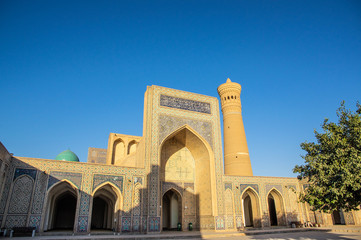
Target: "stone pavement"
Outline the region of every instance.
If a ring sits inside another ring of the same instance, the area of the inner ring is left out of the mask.
[[[20,240],[24,239],[31,240],[44,240],[48,239],[50,240],[85,239],[93,239],[112,240],[119,239],[123,240],[158,239],[213,239],[211,240],[234,239],[246,240],[255,239],[265,239],[310,240],[317,239],[317,240],[340,239],[350,239],[361,240],[361,226],[356,227],[342,226],[332,226],[328,228],[325,227],[321,228],[272,228],[251,230],[247,230],[243,232],[226,232],[206,231],[198,232],[200,231],[184,232],[164,232],[156,234],[120,234],[120,235],[109,232],[96,232],[89,235],[73,235],[68,232],[49,232],[42,236],[37,236],[33,238],[29,237],[16,237],[16,240]],[[14,238],[7,238],[1,238],[14,240]]]

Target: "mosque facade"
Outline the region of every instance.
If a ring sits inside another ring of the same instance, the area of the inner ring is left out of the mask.
[[[189,231],[190,225],[196,230],[234,231],[248,227],[290,226],[294,222],[309,222],[326,226],[336,224],[361,225],[361,211],[344,212],[340,210],[329,214],[313,211],[307,204],[298,202],[297,196],[308,186],[294,178],[253,176],[241,111],[240,84],[228,80],[218,88],[223,115],[224,143],[224,157],[222,151],[222,141],[219,102],[218,98],[157,86],[149,86],[145,94],[144,109],[143,136],[132,136],[110,132],[107,149],[89,148],[88,162],[80,162],[76,154],[68,150],[61,153],[54,160],[14,156],[0,143],[0,228],[27,227],[35,227],[38,233],[65,229],[80,234],[102,229],[118,232],[134,232],[151,233],[180,228],[184,231]]]

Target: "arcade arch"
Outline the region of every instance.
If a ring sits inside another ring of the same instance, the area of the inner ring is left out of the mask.
[[[242,207],[244,219],[244,226],[247,227],[261,227],[261,221],[260,204],[259,197],[255,190],[253,188],[249,187],[243,192],[242,197]]]
[[[177,228],[177,224],[182,222],[182,198],[179,192],[174,189],[170,189],[163,195],[162,202],[162,222],[163,230],[173,230]]]
[[[44,231],[53,230],[73,230],[74,228],[75,222],[76,208],[79,196],[78,190],[75,185],[70,182],[66,180],[64,180],[54,185],[48,190],[47,199],[46,212],[44,224]]]
[[[281,226],[286,225],[285,214],[283,200],[283,198],[279,191],[273,188],[268,194],[267,196],[267,200],[269,216],[270,226]]]
[[[121,195],[119,191],[113,184],[109,183],[105,183],[98,187],[97,187],[93,193],[92,202],[92,209],[91,228],[92,230],[97,229],[111,230],[116,228],[120,218],[120,203]]]

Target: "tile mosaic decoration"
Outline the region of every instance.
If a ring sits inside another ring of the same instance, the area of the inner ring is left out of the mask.
[[[26,169],[16,168],[14,175],[13,181],[14,180],[19,177],[25,174],[26,175],[30,176],[34,180],[35,180],[37,171],[36,169]]]
[[[95,174],[94,173],[93,182],[93,186],[92,190],[93,190],[103,183],[108,182],[110,182],[117,186],[122,193],[123,191],[123,176],[115,175],[114,175]]]
[[[12,191],[10,203],[8,212],[11,214],[26,214],[30,211],[29,210],[32,194],[34,182],[33,178],[29,177],[29,175],[21,175],[23,176],[17,178],[14,183]]]
[[[149,232],[159,232],[160,230],[160,217],[150,217],[148,218],[149,222],[149,229],[148,227]]]
[[[67,179],[80,189],[81,189],[82,174],[81,173],[69,172],[51,171],[48,182],[48,189],[53,185],[58,182],[64,179]]]
[[[224,190],[230,189],[231,191],[232,189],[232,183],[224,183]]]
[[[159,115],[159,130],[160,128],[159,136],[158,140],[159,144],[164,140],[164,138],[181,127],[185,125],[188,125],[204,138],[209,144],[212,148],[214,148],[213,144],[212,131],[212,123],[208,121],[181,117],[171,116],[163,114]]]
[[[32,208],[31,213],[34,214],[41,214],[44,202],[45,194],[46,190],[46,186],[48,179],[48,175],[44,173],[39,171],[38,174],[38,178],[36,182],[35,190],[33,198]]]
[[[133,231],[138,232],[140,231],[140,217],[133,217]]]
[[[131,231],[131,217],[122,217],[122,228],[121,226],[122,232],[127,232]]]
[[[244,224],[243,225],[243,220],[242,216],[238,215],[239,216],[235,216],[236,223],[236,227],[237,229],[242,228],[243,228]]]
[[[21,227],[26,226],[27,215],[9,215],[6,217],[5,224],[5,228],[9,228],[8,229],[15,227]]]
[[[12,165],[9,172],[6,176],[6,178],[3,192],[1,197],[0,206],[0,214],[2,214],[6,211],[5,210],[6,203],[10,189],[11,183],[12,183],[13,175],[9,173],[14,173],[12,172],[14,171],[14,167]]]
[[[253,188],[259,195],[259,188],[258,184],[240,184],[240,193],[242,194],[245,189],[249,187]]]
[[[343,212],[344,217],[345,221],[346,224],[349,225],[355,225],[354,217],[352,212]]]
[[[216,230],[225,230],[225,224],[224,217],[222,216],[217,216],[215,217],[216,223]]]
[[[266,193],[267,193],[273,188],[277,189],[282,195],[282,186],[280,185],[266,185]]]
[[[78,219],[78,228],[77,226],[78,232],[87,232],[88,228],[88,216],[79,216]]]
[[[140,183],[137,183],[134,188],[133,199],[133,215],[136,216],[140,216],[141,214],[141,187],[142,187]]]
[[[38,232],[40,227],[41,217],[41,215],[31,215],[29,221],[29,225],[30,227],[34,227],[36,228],[36,232]]]
[[[80,216],[85,215],[87,216],[89,213],[90,199],[90,195],[84,192],[81,192],[80,204],[79,213]]]
[[[141,223],[142,227],[142,231],[145,232],[147,231],[147,217],[142,217],[142,225]]]
[[[160,106],[164,106],[174,108],[185,110],[198,112],[203,113],[211,114],[211,110],[210,103],[202,102],[186,99],[175,97],[165,95],[161,94],[163,95],[160,95]]]

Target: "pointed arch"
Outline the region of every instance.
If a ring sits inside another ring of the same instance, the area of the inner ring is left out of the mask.
[[[178,228],[177,227],[178,223],[182,223],[182,208],[183,210],[182,198],[181,194],[175,188],[171,188],[163,194],[162,199],[162,225],[164,230],[169,230]]]
[[[117,226],[118,228],[121,215],[122,195],[120,191],[117,186],[112,183],[108,181],[101,184],[94,189],[91,196],[91,203],[90,205],[92,218],[91,219],[91,229],[105,229],[110,230],[114,229],[118,232]]]
[[[127,155],[129,155],[136,152],[138,143],[136,140],[133,140],[128,143],[127,151]]]
[[[74,230],[75,224],[76,209],[79,204],[79,189],[70,180],[64,179],[50,187],[47,191],[45,202],[45,219],[43,223],[43,230],[45,231],[55,229],[63,229]]]
[[[284,203],[283,197],[280,191],[277,189],[273,187],[269,191],[266,196],[267,196],[267,204],[269,215],[269,225],[272,226],[282,226],[286,225],[286,219]]]
[[[126,152],[125,142],[120,138],[119,138],[114,141],[112,149],[112,154],[111,163],[112,165],[117,164],[117,162],[125,156]]]
[[[193,171],[195,172],[194,185],[195,183],[195,194],[197,198],[197,214],[209,216],[213,215],[214,216],[217,211],[217,207],[215,199],[216,194],[215,165],[214,154],[210,145],[200,134],[188,125],[186,124],[169,134],[161,141],[159,151],[160,173],[160,180],[164,182],[165,166],[170,156],[183,148],[187,148],[193,157],[195,164]]]
[[[260,199],[258,194],[256,190],[250,186],[249,186],[242,192],[241,196],[242,208],[244,222],[244,226],[249,227],[260,227],[262,226],[261,219],[261,212]]]
[[[20,176],[14,181],[12,191],[9,207],[8,212],[14,214],[27,214],[29,210],[32,194],[34,183],[34,179],[28,175],[24,174],[24,175]]]

